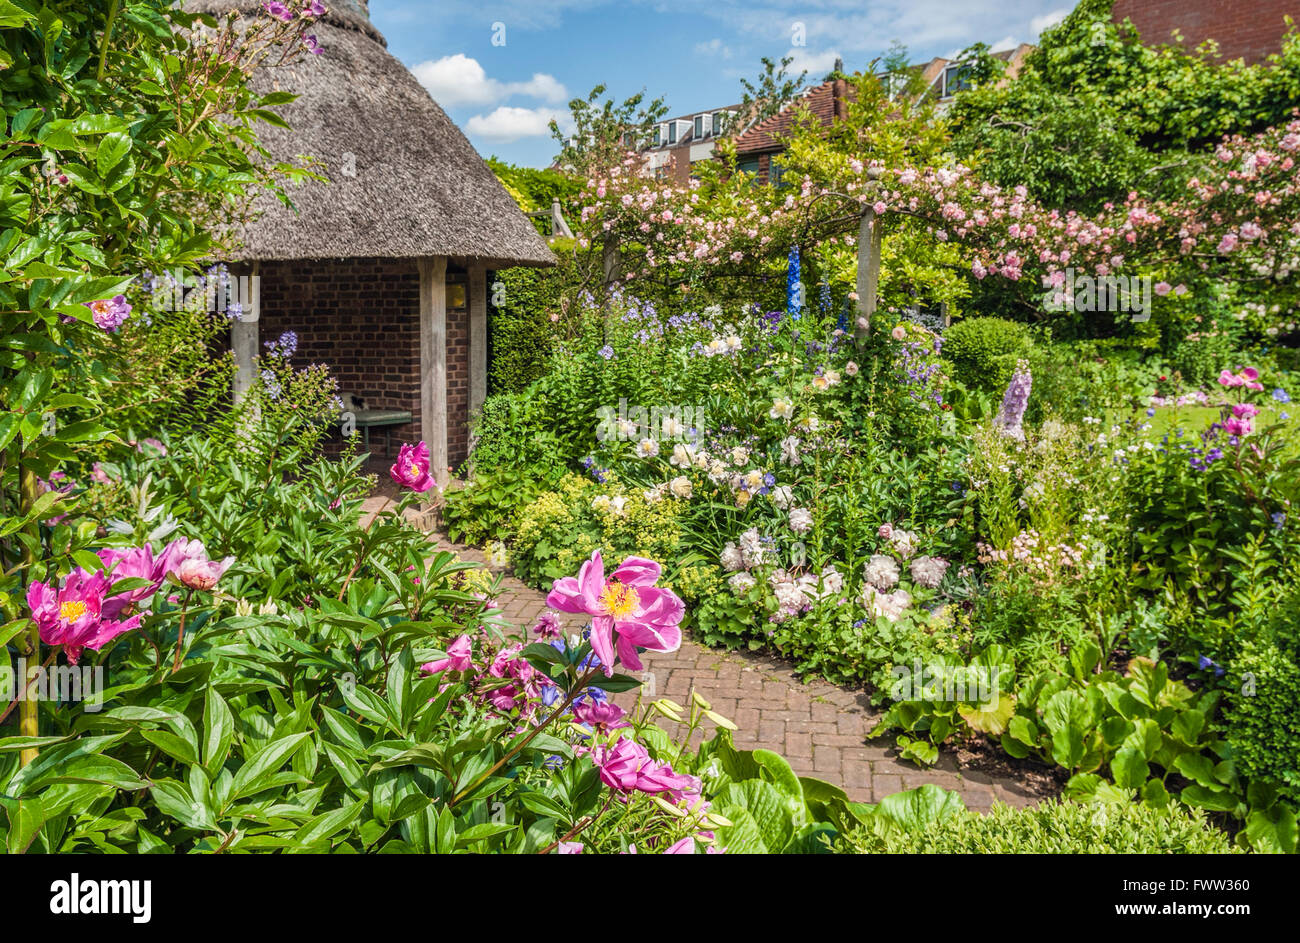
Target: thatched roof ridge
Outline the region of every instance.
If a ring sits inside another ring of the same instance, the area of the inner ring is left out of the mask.
[[[288,192],[297,210],[286,208],[269,191],[255,197],[256,218],[238,232],[237,260],[272,260],[368,257],[410,258],[440,256],[497,267],[554,264],[554,257],[545,243],[462,133],[414,77],[387,49],[383,37],[368,20],[364,0],[323,0],[329,11],[312,29],[325,51],[322,55],[303,55],[290,65],[261,71],[254,79],[260,90],[290,90],[301,97],[277,110],[293,128],[289,131],[264,124],[258,126],[259,138],[278,160],[308,155],[323,163],[329,184],[311,181]],[[188,0],[187,10],[221,15],[231,11],[260,14],[260,0]]]

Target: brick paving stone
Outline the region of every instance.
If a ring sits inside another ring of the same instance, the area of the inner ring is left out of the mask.
[[[801,681],[790,666],[767,654],[716,651],[685,638],[678,653],[644,653],[642,703],[665,696],[689,709],[691,690],[699,691],[718,713],[739,725],[734,742],[745,747],[763,746],[785,756],[797,774],[817,776],[844,787],[854,801],[877,801],[892,793],[930,782],[961,793],[969,808],[986,811],[995,800],[1020,808],[1038,802],[1039,794],[1010,776],[997,776],[964,767],[951,752],[941,752],[937,765],[927,771],[900,759],[889,740],[866,741],[866,736],[879,720],[880,712],[870,706],[864,692],[838,687],[817,679]],[[498,599],[506,622],[526,631],[546,608],[543,595],[505,571],[488,567],[502,578]],[[434,532],[438,548],[458,553],[459,558],[486,565],[482,552],[453,544]],[[614,699],[629,710],[637,701],[637,692],[623,692]],[[431,529],[433,514],[410,514],[416,524]],[[562,615],[569,631],[577,631],[582,623],[577,617]],[[370,514],[379,507],[380,500],[371,497],[364,510]]]

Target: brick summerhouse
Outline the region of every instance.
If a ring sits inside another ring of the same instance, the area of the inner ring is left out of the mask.
[[[370,417],[404,422],[391,428],[394,438],[426,441],[439,482],[469,454],[468,420],[486,398],[488,270],[555,264],[548,246],[461,132],[413,76],[386,48],[384,37],[370,24],[367,0],[329,0],[329,13],[311,28],[325,51],[255,75],[258,90],[285,90],[300,97],[278,110],[293,130],[260,125],[261,143],[280,161],[307,154],[321,163],[328,183],[311,181],[288,192],[294,206],[286,207],[269,191],[256,196],[252,221],[239,227],[231,272],[254,274],[252,300],[232,330],[237,398],[251,386],[262,345],[291,330],[299,337],[296,361],[325,363],[337,379],[345,410],[355,410],[360,426]],[[198,13],[262,15],[258,0],[193,0],[186,7]]]

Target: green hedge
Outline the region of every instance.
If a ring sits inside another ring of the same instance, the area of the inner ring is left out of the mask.
[[[1208,824],[1202,812],[1173,806],[1160,810],[1141,804],[1103,803],[1084,804],[1049,800],[1033,808],[1016,809],[997,803],[986,815],[968,811],[940,821],[933,821],[920,830],[892,829],[877,835],[866,829],[847,838],[854,850],[862,853],[1007,854],[1222,854],[1235,852],[1226,835]]]
[[[1011,375],[1017,359],[1026,355],[1032,346],[1031,333],[1026,325],[1001,318],[991,317],[977,317],[960,320],[944,331],[942,355],[953,366],[955,377],[968,387],[987,390],[996,390],[1005,386]]]

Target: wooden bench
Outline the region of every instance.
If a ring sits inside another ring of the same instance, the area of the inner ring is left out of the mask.
[[[385,446],[384,457],[391,456],[391,427],[411,423],[413,418],[411,411],[394,409],[356,409],[350,411],[354,418],[355,426],[362,431],[364,451],[370,452],[370,428],[385,428]],[[340,417],[340,426],[344,424],[344,419]]]

